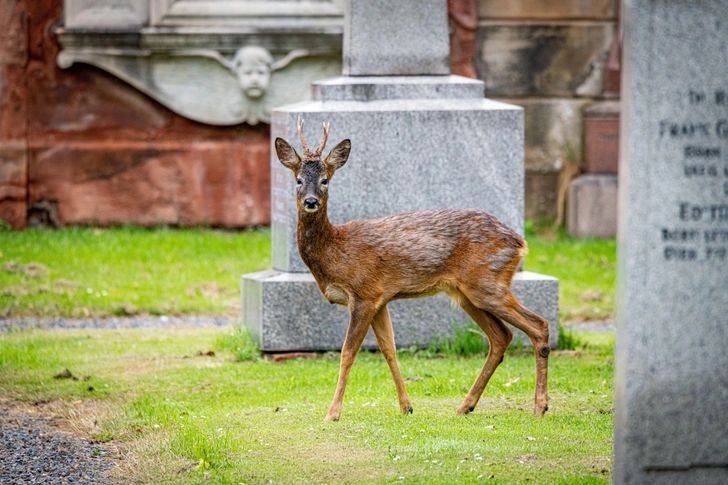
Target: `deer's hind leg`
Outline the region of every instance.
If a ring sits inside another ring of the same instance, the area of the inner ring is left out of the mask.
[[[396,350],[392,325],[387,306],[385,305],[378,310],[372,322],[372,328],[381,351],[389,367],[396,387],[400,409],[402,414],[413,413],[411,401],[406,389],[396,358]]]
[[[479,326],[485,333],[489,341],[489,351],[483,367],[457,412],[460,416],[472,412],[480,399],[489,380],[498,366],[502,362],[504,354],[513,337],[511,330],[502,322],[492,314],[476,306],[462,294],[459,299],[461,306],[465,311]]]
[[[520,304],[510,290],[510,285],[501,284],[494,287],[470,286],[464,286],[460,289],[473,304],[521,330],[527,335],[532,342],[536,359],[536,385],[534,415],[541,417],[548,409],[548,357],[550,353],[548,322]]]

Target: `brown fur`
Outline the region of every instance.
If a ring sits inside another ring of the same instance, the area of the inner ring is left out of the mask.
[[[342,351],[340,376],[335,396],[326,420],[339,420],[348,374],[370,325],[394,377],[402,413],[412,412],[410,400],[397,365],[392,328],[386,304],[393,300],[429,296],[444,291],[472,317],[490,339],[490,350],[484,367],[457,413],[465,414],[473,410],[512,338],[512,333],[500,320],[505,320],[525,332],[533,342],[537,360],[537,377],[535,414],[540,417],[547,409],[548,398],[547,383],[548,327],[546,321],[519,304],[510,289],[513,277],[527,251],[525,240],[490,214],[475,209],[446,209],[399,214],[378,219],[352,221],[342,225],[332,225],[327,218],[328,184],[335,171],[346,163],[350,148],[349,140],[344,140],[322,161],[319,156],[302,159],[288,143],[279,138],[274,142],[279,159],[296,177],[298,214],[297,237],[300,254],[329,303],[348,306],[351,316],[349,327]]]

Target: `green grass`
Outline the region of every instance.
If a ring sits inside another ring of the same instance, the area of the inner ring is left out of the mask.
[[[537,234],[528,229],[526,235],[529,245],[529,254],[526,258],[524,268],[529,271],[551,275],[559,278],[560,314],[562,321],[602,320],[615,318],[616,252],[616,242],[613,238],[608,240],[590,239],[571,239],[562,231],[542,231]],[[533,226],[527,224],[527,229]]]
[[[241,274],[270,267],[270,231],[225,232],[206,229],[179,230],[165,229],[118,228],[106,229],[71,228],[57,231],[29,229],[21,232],[0,231],[0,316],[106,316],[142,313],[155,314],[224,314],[234,316],[239,314],[239,279]]]
[[[72,228],[56,231],[44,230],[0,231],[0,316],[105,316],[141,313],[162,314],[239,315],[239,278],[241,274],[270,267],[270,231],[224,232],[206,229],[189,230],[122,228],[102,229]],[[571,240],[562,233],[535,232],[528,230],[527,235],[531,251],[525,262],[525,269],[559,277],[562,320],[585,320],[614,318],[615,309],[616,244],[614,240]]]
[[[133,483],[183,484],[346,483],[508,483],[606,484],[611,479],[613,378],[613,335],[591,336],[586,349],[572,354],[553,353],[550,362],[550,410],[542,420],[532,417],[535,361],[531,353],[512,349],[496,372],[474,414],[464,417],[454,413],[483,363],[483,358],[404,351],[399,353],[400,365],[413,401],[414,415],[399,416],[394,385],[381,354],[363,352],[352,369],[341,422],[323,423],[338,375],[338,355],[281,363],[259,360],[240,361],[239,351],[248,345],[244,334],[216,329],[160,329],[150,330],[19,331],[0,336],[0,397],[75,423],[75,429],[120,450],[118,479]],[[90,381],[51,378],[67,367],[76,375],[91,375]],[[195,355],[213,349],[215,357]]]

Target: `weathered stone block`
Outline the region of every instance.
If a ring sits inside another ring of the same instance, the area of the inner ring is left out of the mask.
[[[23,143],[19,142],[14,143],[0,142],[0,219],[10,224],[13,228],[20,229],[25,228],[27,208],[27,153]]]
[[[574,237],[615,238],[617,233],[617,208],[618,184],[616,175],[604,175],[588,174],[580,177],[572,181],[569,190],[567,217],[567,227],[570,236]]]
[[[342,306],[329,304],[322,294],[310,273],[285,273],[273,270],[269,270],[241,276],[243,322],[265,352],[341,350],[349,321],[348,309]],[[395,342],[399,348],[412,346],[425,347],[434,339],[453,337],[455,325],[463,326],[470,320],[463,310],[454,306],[443,293],[429,298],[395,301],[388,304],[395,334]],[[514,276],[513,291],[519,301],[549,322],[550,334],[549,344],[553,347],[558,346],[558,279],[525,271]],[[364,342],[364,348],[372,349],[378,348],[371,329]],[[526,345],[530,345],[530,341],[520,330],[514,329],[515,341],[519,339]]]
[[[619,101],[605,101],[586,108],[584,117],[585,161],[586,171],[590,173],[617,174],[619,163]]]
[[[2,5],[2,9],[0,12],[0,64],[10,64],[23,66],[27,63],[28,55],[28,35],[27,24],[28,24],[26,0],[6,0]]]
[[[728,483],[728,351],[728,182],[724,159],[728,150],[728,85],[726,79],[726,59],[728,55],[728,0],[680,1],[631,0],[625,3],[620,144],[619,256],[615,390],[614,484],[687,484],[696,485]]]
[[[186,142],[108,143],[88,146],[78,145],[33,147],[30,152],[29,175],[29,201],[31,205],[43,200],[54,201],[58,204],[60,223],[65,224],[134,224],[143,225],[176,224],[186,225],[207,224],[216,226],[237,227],[268,223],[270,217],[269,194],[269,172],[260,170],[257,160],[269,158],[267,140],[256,143],[207,142],[190,144]]]
[[[95,28],[100,29],[141,27],[146,24],[148,19],[149,5],[147,0],[98,0],[94,1],[82,0],[64,0],[64,22],[67,27],[76,28]]]
[[[579,20],[588,19],[592,20],[601,19],[615,19],[617,11],[617,0],[563,0],[559,1],[549,0],[478,0],[478,12],[480,17],[486,19],[550,19],[555,20],[572,19]]]
[[[385,0],[369,0],[365,1],[351,0],[346,2],[343,55],[343,74],[353,76],[450,75],[449,58],[448,17],[446,0],[400,0],[396,2]]]
[[[559,184],[559,172],[553,171],[526,170],[525,177],[525,218],[538,221],[549,220],[554,221],[557,215],[557,195]]]
[[[557,171],[566,165],[573,164],[577,165],[581,162],[583,123],[583,109],[590,101],[575,99],[526,99],[498,98],[500,101],[524,107],[525,135],[525,165],[527,170],[552,171]]]
[[[281,108],[273,113],[272,138],[280,136],[298,147],[297,117],[304,118],[307,140],[320,140],[322,122],[331,122],[330,147],[346,137],[352,140],[352,151],[346,166],[338,171],[330,186],[329,217],[335,225],[357,219],[370,219],[403,212],[447,207],[476,208],[489,212],[518,232],[523,233],[523,151],[522,110],[517,107],[483,99],[430,99],[359,101],[311,101]],[[295,234],[297,217],[292,175],[272,154],[273,268],[283,271],[308,271],[299,256]]]
[[[476,66],[479,78],[485,81],[487,96],[575,96],[596,97],[602,94],[604,82],[605,66],[615,27],[612,22],[527,24],[504,21],[481,23],[478,32],[478,54],[476,58]]]

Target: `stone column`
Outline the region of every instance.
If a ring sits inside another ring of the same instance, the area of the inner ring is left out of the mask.
[[[615,446],[614,484],[724,484],[728,482],[728,257],[728,0],[681,1],[628,0],[624,12],[625,39],[623,56],[618,254],[618,321],[616,359]]]
[[[395,2],[375,1],[351,1],[345,21],[344,71],[352,75],[313,83],[313,100],[273,110],[270,138],[282,137],[298,147],[297,117],[304,118],[307,140],[320,140],[322,121],[331,122],[329,141],[331,148],[343,138],[351,139],[352,151],[348,162],[330,183],[329,216],[333,224],[417,210],[448,207],[477,208],[490,212],[521,234],[523,230],[523,109],[484,98],[483,82],[448,74],[447,0],[411,0]],[[272,206],[273,270],[242,276],[243,322],[259,339],[264,351],[340,349],[348,323],[347,308],[329,305],[299,256],[295,236],[297,217],[292,174],[279,163],[273,150],[271,159],[272,179]],[[444,294],[426,299],[396,301],[389,304],[398,346],[427,346],[432,338],[451,336],[454,323],[464,324],[469,320],[463,311],[452,307]],[[551,346],[558,345],[558,281],[552,277],[520,272],[513,283],[516,296],[527,306],[547,319],[551,326]],[[364,347],[376,348],[376,342],[370,332]],[[530,343],[522,333],[516,337]]]

